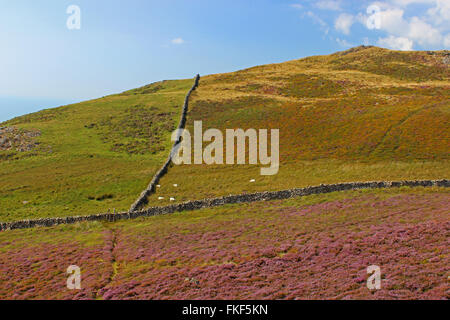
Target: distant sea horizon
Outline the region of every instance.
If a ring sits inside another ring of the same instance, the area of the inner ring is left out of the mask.
[[[45,109],[53,108],[69,104],[75,103],[80,101],[72,99],[39,98],[20,97],[16,97],[0,96],[0,123],[14,118],[20,116],[39,111]]]

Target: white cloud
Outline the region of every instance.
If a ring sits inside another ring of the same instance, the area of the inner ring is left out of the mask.
[[[184,43],[185,43],[184,39],[180,38],[176,38],[172,40],[171,41],[172,44],[180,45]]]
[[[427,14],[430,20],[431,21],[435,23],[437,25],[442,26],[447,29],[450,29],[450,1],[446,0],[437,0],[436,2],[436,6],[429,9],[428,8]]]
[[[390,35],[392,36],[390,36],[386,38],[381,38],[378,40],[378,44],[383,47],[385,47],[396,50],[408,51],[413,49],[413,41],[407,38],[403,37],[397,37]]]
[[[435,4],[435,3],[440,0],[391,0],[392,5],[400,6],[401,7],[407,7],[408,5],[415,4]]]
[[[309,17],[317,24],[320,25],[322,31],[326,34],[330,33],[329,32],[329,27],[327,23],[311,11],[309,11],[305,14]]]
[[[290,6],[296,9],[302,9],[303,7],[303,5],[298,3],[296,4],[291,4]]]
[[[380,29],[386,31],[387,33],[396,37],[407,38],[422,45],[430,45],[434,46],[439,45],[442,41],[442,36],[438,30],[420,18],[415,16],[409,19],[410,20],[404,18],[404,9],[387,9],[379,13],[380,23]]]
[[[380,28],[390,33],[398,35],[400,34],[404,34],[408,28],[408,23],[404,20],[403,16],[405,11],[401,9],[388,9],[379,13],[380,23]]]
[[[446,48],[450,48],[450,34],[447,34],[444,39],[444,45]]]
[[[335,29],[347,35],[351,34],[350,33],[350,29],[355,21],[353,16],[349,14],[345,13],[343,13],[339,15],[335,22]]]
[[[421,45],[427,45],[438,46],[442,42],[443,38],[439,31],[417,17],[413,17],[410,22],[408,32],[408,37],[416,41]]]
[[[368,33],[362,36],[370,37],[374,35],[380,37],[377,42],[388,47],[403,50],[410,50],[417,45],[425,49],[436,49],[442,47],[448,48],[450,44],[450,0],[365,0],[363,6],[375,5],[379,8],[379,12],[372,10],[366,11],[366,6],[359,12],[342,10],[349,7],[344,0],[295,0],[298,2],[291,7],[305,9],[304,16],[308,16],[318,24],[323,32],[329,35],[330,25],[329,15],[334,13],[324,13],[320,10],[338,11],[334,21],[334,29],[341,34],[350,35],[354,24],[359,22],[366,28]],[[320,15],[326,14],[325,18]],[[304,8],[315,8],[310,10]],[[343,40],[339,39],[340,44]]]
[[[441,0],[391,0],[387,2],[376,2],[375,4],[380,7],[381,11],[377,15],[379,22],[380,30],[385,31],[389,37],[380,39],[381,43],[390,47],[394,47],[398,49],[403,48],[407,49],[413,47],[414,43],[424,47],[437,47],[441,45],[445,45],[445,38],[442,33],[448,29],[445,25],[446,23],[450,28],[450,1],[446,0],[446,4]],[[405,17],[405,11],[408,5],[417,3],[432,5],[433,7],[422,13],[424,14],[420,16]],[[368,27],[366,22],[369,17],[360,13],[358,20]]]
[[[315,5],[318,9],[325,10],[338,11],[342,10],[341,7],[341,1],[335,0],[321,0],[316,2]]]
[[[350,43],[346,40],[344,39],[336,38],[336,42],[342,47],[349,48],[349,47],[353,47],[354,45]]]

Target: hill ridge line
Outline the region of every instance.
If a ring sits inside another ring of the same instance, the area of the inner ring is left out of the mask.
[[[382,189],[404,187],[450,187],[450,180],[446,179],[440,180],[416,180],[394,181],[364,182],[354,182],[314,186],[302,188],[289,189],[280,191],[264,192],[260,192],[249,194],[234,195],[200,200],[188,201],[183,203],[160,207],[152,207],[142,211],[116,213],[116,214],[111,213],[83,216],[76,216],[61,218],[46,218],[34,220],[25,220],[7,223],[0,223],[0,232],[9,230],[24,229],[39,227],[50,227],[65,224],[72,224],[80,222],[95,221],[103,221],[114,222],[120,220],[126,220],[135,219],[141,217],[148,217],[186,211],[191,211],[221,206],[228,204],[247,203],[260,201],[279,200],[294,198],[317,194],[323,194],[341,191],[365,189]]]
[[[148,196],[155,192],[156,186],[160,180],[167,172],[171,162],[172,162],[172,158],[176,151],[178,146],[181,141],[181,135],[179,132],[177,139],[174,143],[170,151],[170,153],[166,161],[160,169],[155,175],[145,190],[141,194],[138,199],[134,202],[130,209],[130,212],[136,212],[141,208],[148,203]],[[195,91],[199,84],[200,79],[200,75],[198,73],[195,78],[194,83],[192,87],[187,94],[182,108],[182,113],[180,121],[178,126],[176,130],[183,130],[186,124],[189,101],[191,94]]]

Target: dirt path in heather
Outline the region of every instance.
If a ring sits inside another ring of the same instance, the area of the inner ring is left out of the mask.
[[[104,285],[97,290],[96,290],[93,297],[97,300],[103,299],[104,292],[106,291],[109,285],[113,282],[117,275],[119,266],[117,261],[116,254],[117,245],[118,239],[118,233],[117,229],[108,227],[109,232],[109,236],[107,240],[107,244],[105,248],[111,268],[111,271],[109,276],[106,280]]]

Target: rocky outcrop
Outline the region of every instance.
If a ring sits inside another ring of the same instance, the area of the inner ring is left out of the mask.
[[[73,224],[78,222],[95,221],[107,221],[112,222],[122,220],[134,219],[140,217],[147,217],[185,211],[190,211],[221,206],[227,204],[247,203],[260,201],[279,200],[305,196],[316,194],[323,194],[347,190],[370,189],[395,188],[400,187],[450,187],[450,180],[426,180],[371,182],[360,182],[333,184],[271,192],[263,192],[248,194],[234,195],[223,197],[192,201],[163,207],[154,207],[141,211],[127,212],[112,214],[112,213],[61,218],[49,218],[34,220],[26,220],[8,223],[0,223],[0,231],[40,227],[48,227],[63,224]]]
[[[27,130],[19,129],[15,127],[0,127],[0,151],[13,151],[24,152],[33,150],[38,144],[34,139],[42,134],[38,129],[33,131]]]
[[[151,194],[155,192],[156,186],[160,180],[167,172],[172,160],[172,155],[176,152],[177,148],[181,141],[181,136],[178,136],[177,140],[174,144],[166,161],[161,168],[155,175],[148,186],[141,194],[139,197],[131,207],[129,212],[134,212],[138,210],[148,203],[148,198]],[[197,75],[195,78],[194,84],[187,94],[183,105],[181,118],[177,129],[181,130],[185,128],[186,123],[190,97],[193,91],[198,87],[200,79],[200,75]]]

